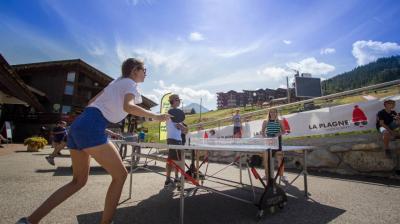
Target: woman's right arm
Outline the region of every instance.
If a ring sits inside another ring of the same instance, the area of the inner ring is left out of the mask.
[[[266,136],[266,133],[265,135],[266,132],[265,133],[266,130],[266,121],[263,121],[262,126],[261,133],[263,138],[267,137]]]
[[[126,94],[124,98],[124,102],[123,109],[128,113],[137,116],[151,118],[156,120],[163,121],[168,120],[170,116],[167,114],[157,114],[143,108],[137,105],[135,105],[134,100],[134,95],[132,94]]]

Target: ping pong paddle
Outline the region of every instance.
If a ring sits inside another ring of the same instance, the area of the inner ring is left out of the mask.
[[[168,115],[169,114],[172,116],[171,119],[173,122],[178,123],[183,122],[185,119],[185,115],[183,111],[177,108],[173,108],[175,109],[171,109],[168,111]]]

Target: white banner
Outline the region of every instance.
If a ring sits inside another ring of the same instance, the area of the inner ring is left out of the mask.
[[[308,111],[282,116],[280,117],[285,125],[285,129],[289,130],[287,136],[291,137],[315,135],[330,134],[341,132],[347,132],[367,130],[372,129],[376,129],[376,116],[378,112],[384,108],[383,103],[384,99],[370,99],[370,101],[354,103],[331,107]],[[245,122],[243,124],[243,137],[246,138],[256,137],[260,136],[261,128],[263,120],[255,120],[257,121]],[[214,128],[216,132],[216,137],[233,137],[233,125]],[[396,101],[396,112],[399,112],[400,108],[400,94],[389,98]],[[191,137],[200,137],[204,136],[204,132],[211,130],[209,129],[190,133]]]

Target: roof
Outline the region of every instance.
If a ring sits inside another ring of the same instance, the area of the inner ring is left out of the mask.
[[[158,104],[153,101],[149,99],[144,96],[142,96],[142,103],[140,103],[148,107],[149,108],[151,108],[157,106]]]
[[[5,93],[27,103],[38,111],[43,112],[46,110],[36,97],[29,89],[23,81],[7,62],[0,53],[0,89]]]
[[[80,65],[82,69],[86,69],[91,72],[97,75],[97,77],[101,79],[105,83],[112,82],[113,78],[104,73],[88,64],[82,60],[80,59],[72,59],[70,60],[66,60],[52,61],[42,62],[23,64],[12,65],[12,68],[16,70],[17,72],[19,71],[36,69],[40,69],[54,67],[59,67],[75,65]]]

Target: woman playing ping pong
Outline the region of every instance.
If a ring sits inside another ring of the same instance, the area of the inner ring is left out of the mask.
[[[266,120],[263,122],[262,127],[261,133],[264,138],[267,137],[271,138],[274,137],[278,137],[279,141],[279,145],[281,145],[281,137],[283,133],[284,135],[284,130],[282,122],[279,118],[278,115],[278,110],[274,108],[270,109]],[[278,161],[278,167],[280,167],[283,160],[283,151],[280,151],[275,154]],[[283,175],[284,171],[284,167],[282,164],[282,169],[278,170],[278,174],[281,178],[283,181],[287,181],[287,178]],[[264,159],[265,173],[267,177],[268,175],[268,168],[266,165],[266,158],[262,158]]]
[[[112,181],[108,189],[105,201],[105,205],[101,221],[102,224],[106,224],[111,223],[120,197],[123,185],[127,176],[127,171],[122,162],[117,150],[107,139],[105,131],[108,122],[117,123],[126,117],[126,115],[131,114],[138,116],[152,118],[159,121],[164,121],[168,120],[170,116],[166,114],[160,115],[144,109],[136,105],[141,103],[141,97],[137,89],[137,84],[143,82],[146,76],[146,69],[143,62],[133,58],[129,58],[122,63],[122,76],[111,83],[91,100],[84,111],[71,125],[67,145],[70,150],[73,172],[73,180],[55,192],[38,208],[29,216],[21,219],[16,223],[31,223],[36,224],[53,209],[79,190],[86,184],[88,178],[90,165],[90,158],[93,157],[112,177]],[[53,220],[52,223],[57,223],[57,220]]]

